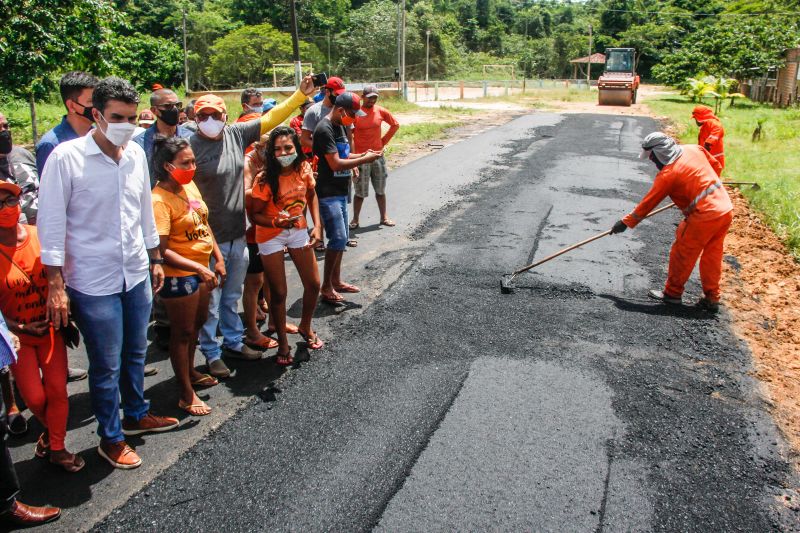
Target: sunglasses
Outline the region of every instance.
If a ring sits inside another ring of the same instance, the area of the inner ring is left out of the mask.
[[[165,111],[177,108],[178,109],[182,109],[183,107],[183,103],[181,102],[175,102],[173,103],[167,103],[161,104],[156,106],[156,108],[160,110]]]

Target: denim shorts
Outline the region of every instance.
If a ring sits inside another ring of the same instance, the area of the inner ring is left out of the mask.
[[[199,275],[193,275],[189,276],[169,276],[165,277],[164,285],[158,294],[161,298],[165,299],[183,297],[193,294],[199,289],[200,279]]]
[[[348,211],[347,206],[348,196],[333,196],[331,197],[319,198],[319,208],[325,231],[328,240],[327,249],[334,251],[345,251],[349,235],[348,220]]]

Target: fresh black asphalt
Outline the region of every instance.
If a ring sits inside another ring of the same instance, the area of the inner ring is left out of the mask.
[[[524,116],[507,126],[505,147],[484,150],[480,136],[443,150],[394,172],[391,185],[400,189],[410,172],[435,182],[477,167],[479,176],[415,225],[406,238],[357,264],[345,263],[362,280],[399,271],[376,298],[354,297],[363,307],[325,315],[326,348],[277,381],[265,381],[255,400],[187,450],[175,462],[94,528],[98,531],[617,531],[800,531],[800,517],[784,503],[798,482],[785,458],[786,446],[768,415],[745,345],[732,334],[726,312],[716,318],[692,309],[665,307],[646,299],[646,289],[663,285],[668,249],[679,213],[668,212],[622,235],[607,237],[518,278],[514,295],[500,295],[499,275],[610,226],[646,191],[654,169],[637,159],[637,140],[658,127],[651,119],[602,115],[569,115],[536,124]],[[699,294],[694,279],[687,290],[690,300]],[[419,189],[398,197],[427,194]]]

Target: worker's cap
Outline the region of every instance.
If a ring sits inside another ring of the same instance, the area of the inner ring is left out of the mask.
[[[155,122],[156,118],[154,114],[148,109],[141,111],[139,118],[139,124],[149,126]]]
[[[262,112],[265,113],[269,111],[277,105],[277,101],[274,99],[270,98],[263,101]]]
[[[377,87],[373,85],[368,85],[363,88],[363,93],[362,91],[363,98],[369,98],[375,96],[379,96],[379,93]]]
[[[335,107],[340,107],[355,112],[356,116],[366,116],[366,113],[361,110],[361,99],[355,94],[351,92],[344,92],[336,97],[335,104],[334,102]]]
[[[713,111],[710,107],[703,105],[698,105],[694,107],[692,113],[692,117],[698,120],[704,120],[714,116]]]
[[[330,77],[325,85],[325,88],[332,90],[335,96],[339,96],[346,91],[344,83],[342,79],[338,77]]]
[[[22,191],[20,187],[15,184],[11,182],[5,181],[0,181],[0,190],[7,191],[15,196],[19,196]]]
[[[673,138],[661,132],[653,132],[645,137],[641,144],[642,151],[639,155],[640,159],[648,159],[651,153],[654,152],[659,162],[665,165],[672,164],[682,153],[682,149],[677,144]]]
[[[195,113],[199,113],[204,110],[211,110],[223,113],[227,113],[225,101],[220,97],[213,94],[207,94],[199,97],[196,101],[194,107]]]

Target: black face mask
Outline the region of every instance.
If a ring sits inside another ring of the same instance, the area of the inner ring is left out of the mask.
[[[76,101],[73,101],[77,104],[83,107],[83,111],[79,114],[88,120],[92,123],[96,122],[95,121],[94,116],[93,118],[92,111],[93,107],[91,106],[85,106]]]
[[[663,169],[665,165],[660,162],[653,151],[651,151],[649,155],[649,159],[655,164],[659,171]]]
[[[179,116],[179,110],[173,107],[173,108],[166,110],[159,110],[160,115],[158,115],[159,120],[160,120],[169,126],[175,126],[178,124]]]
[[[10,130],[5,130],[0,132],[0,153],[5,155],[11,152],[13,145],[12,138]]]

